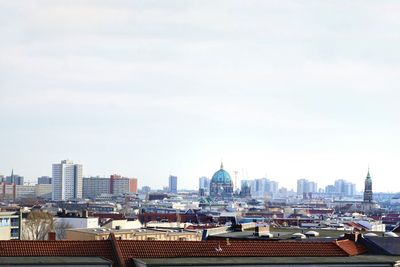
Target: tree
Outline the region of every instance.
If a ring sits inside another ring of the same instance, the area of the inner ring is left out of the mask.
[[[50,213],[37,210],[30,212],[24,222],[22,226],[22,239],[27,240],[45,240],[48,233],[54,230],[54,222],[53,217]]]
[[[55,228],[56,238],[57,240],[61,240],[65,239],[66,235],[66,229],[68,229],[72,227],[69,223],[61,220],[55,223]]]

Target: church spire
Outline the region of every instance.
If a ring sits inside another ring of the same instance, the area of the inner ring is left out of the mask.
[[[370,168],[368,165],[368,171],[366,179],[367,177],[367,179],[371,179],[370,172]]]

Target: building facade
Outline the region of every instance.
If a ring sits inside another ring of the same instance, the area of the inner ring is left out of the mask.
[[[61,163],[53,164],[52,167],[52,175],[53,179],[52,183],[53,187],[52,195],[52,199],[56,201],[62,201],[72,199],[78,199],[82,198],[82,164],[75,164],[71,161],[67,160],[63,160]]]
[[[17,185],[23,185],[24,183],[24,177],[13,173],[13,170],[11,174],[12,175],[5,177],[5,182],[9,184],[15,183]]]
[[[35,192],[35,185],[16,185],[16,199],[20,200],[21,199],[35,198],[36,197]]]
[[[40,176],[42,177],[38,177],[37,184],[51,184],[52,182],[52,178],[48,176]]]
[[[35,187],[35,194],[37,198],[40,198],[48,200],[52,198],[52,185],[50,184],[36,184]]]
[[[177,192],[177,176],[170,175],[169,178],[169,185],[168,190],[171,194],[172,193],[176,194]]]
[[[301,179],[297,180],[297,193],[300,194],[316,193],[318,192],[317,183],[306,179]]]
[[[111,175],[110,178],[110,194],[117,195],[130,194],[134,193],[133,194],[137,193],[137,178],[132,178],[122,177],[119,175]]]
[[[20,239],[20,216],[18,212],[0,212],[0,240],[7,240]]]
[[[83,198],[87,198],[94,199],[102,194],[109,194],[110,192],[110,178],[104,177],[106,178],[100,177],[91,177],[87,178],[83,178]]]

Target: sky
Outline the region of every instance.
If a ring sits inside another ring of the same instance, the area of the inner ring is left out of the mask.
[[[139,178],[139,186],[148,185],[154,188],[167,186],[169,174],[178,175],[178,188],[197,188],[199,176],[211,177],[223,161],[225,169],[234,177],[235,170],[239,180],[265,177],[278,181],[280,186],[295,188],[297,179],[304,178],[317,182],[319,187],[324,187],[338,179],[345,179],[356,184],[360,191],[370,165],[374,191],[400,192],[399,172],[400,154],[400,30],[400,1],[370,1],[206,0],[201,1],[173,0],[114,0],[16,1],[0,0],[0,174],[9,175],[12,169],[29,181],[35,181],[38,176],[51,175],[51,164],[67,159],[83,165],[84,176],[108,176],[113,173]]]

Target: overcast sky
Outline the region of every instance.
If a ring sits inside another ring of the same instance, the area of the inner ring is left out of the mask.
[[[370,164],[375,191],[400,191],[399,173],[400,153],[400,1],[274,1],[228,0],[192,1],[182,0],[72,1],[18,1],[0,0],[0,174],[8,175],[12,170],[32,181],[42,175],[51,175],[51,164],[67,158],[83,165],[84,175],[108,176],[113,173],[139,178],[139,186],[148,185],[157,189],[166,184],[169,174],[177,175],[179,188],[197,188],[199,176],[211,176],[219,167],[221,159],[232,177],[237,170],[239,179],[268,177],[289,188],[295,188],[297,179],[306,178],[317,182],[320,188],[340,178],[356,183],[360,191]]]

